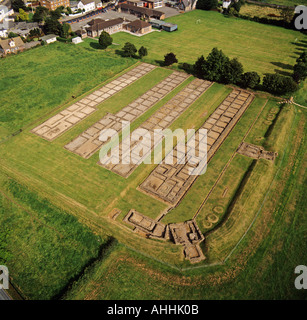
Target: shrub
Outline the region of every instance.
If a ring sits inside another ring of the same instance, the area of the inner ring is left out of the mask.
[[[123,56],[126,57],[134,57],[137,51],[137,50],[134,44],[130,43],[131,42],[126,42],[122,50],[123,50]]]
[[[258,86],[260,82],[260,77],[257,72],[247,72],[243,74],[241,78],[241,85],[243,88],[247,88],[248,87],[253,89],[254,88]]]
[[[109,33],[108,33],[104,31],[100,34],[99,39],[99,43],[103,50],[104,49],[105,49],[113,43],[113,40]]]
[[[144,58],[143,57],[148,55],[148,51],[147,48],[146,48],[143,46],[142,45],[138,51],[138,55],[139,53],[140,58]]]
[[[198,9],[205,10],[211,10],[217,8],[218,4],[218,0],[199,0],[196,5],[197,10]]]
[[[293,92],[297,90],[298,88],[297,84],[295,82],[292,78],[278,74],[266,74],[263,80],[263,89],[273,94],[281,95]]]
[[[167,54],[164,57],[164,64],[165,66],[169,66],[173,64],[173,63],[177,63],[178,61],[175,54],[171,52]]]

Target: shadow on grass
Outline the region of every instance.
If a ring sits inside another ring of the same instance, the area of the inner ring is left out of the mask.
[[[91,48],[96,49],[101,49],[102,51],[102,48],[99,43],[100,42],[91,42],[90,45]]]

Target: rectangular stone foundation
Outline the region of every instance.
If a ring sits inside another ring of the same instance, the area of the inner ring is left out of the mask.
[[[184,196],[198,176],[189,175],[189,171],[195,168],[192,164],[191,157],[182,164],[178,163],[178,160],[173,164],[166,164],[163,162],[157,166],[139,187],[139,189],[147,194],[152,196],[157,199],[175,206]],[[207,163],[212,157],[240,118],[253,99],[253,94],[242,90],[233,90],[221,104],[206,121],[201,128],[207,129]],[[177,159],[182,159],[182,155],[177,150],[177,145],[173,151],[177,155]],[[196,152],[199,151],[196,145]]]
[[[142,63],[136,67],[92,93],[60,112],[43,123],[32,130],[32,132],[47,140],[52,141],[87,117],[95,111],[97,106],[129,85],[142,77],[157,67],[146,63]]]

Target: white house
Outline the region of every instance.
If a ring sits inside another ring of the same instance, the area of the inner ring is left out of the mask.
[[[0,36],[1,38],[5,38],[8,37],[8,30],[4,28],[1,28],[0,31]]]
[[[80,0],[78,3],[77,8],[83,10],[85,11],[83,12],[88,12],[94,10],[95,10],[96,7],[95,0]]]
[[[83,42],[81,38],[82,37],[76,37],[72,39],[72,43],[75,44],[77,44]]]
[[[1,21],[10,16],[14,14],[14,10],[13,9],[9,9],[5,6],[4,5],[0,5],[0,21]]]
[[[41,40],[46,42],[48,44],[58,41],[57,40],[56,38],[57,36],[53,34],[48,34],[50,35],[43,36],[41,39]]]

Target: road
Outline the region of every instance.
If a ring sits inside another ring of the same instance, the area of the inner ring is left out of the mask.
[[[8,295],[6,291],[2,289],[0,289],[0,300],[12,300],[12,298]]]

